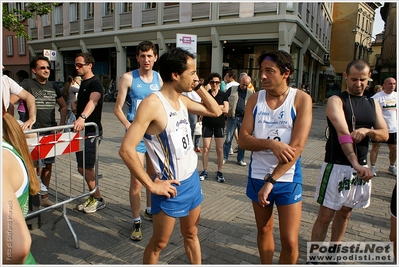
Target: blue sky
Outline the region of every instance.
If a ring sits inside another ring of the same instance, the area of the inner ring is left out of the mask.
[[[379,2],[383,5],[381,7],[376,10],[375,19],[373,26],[373,29],[372,36],[375,37],[375,35],[381,33],[384,29],[384,22],[381,17],[380,13],[380,9],[384,4],[384,2]]]

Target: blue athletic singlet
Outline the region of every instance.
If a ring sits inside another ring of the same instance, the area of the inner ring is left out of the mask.
[[[19,203],[23,216],[26,217],[28,213],[29,203],[29,180],[27,170],[24,162],[22,158],[18,152],[9,144],[3,140],[2,143],[2,148],[9,150],[19,163],[20,167],[24,170],[23,181],[21,186],[15,193]],[[25,264],[36,264],[36,261],[30,251],[29,254],[24,263]]]
[[[166,112],[167,120],[167,125],[164,131],[157,135],[151,135],[145,134],[144,140],[147,151],[153,163],[156,173],[161,175],[161,179],[175,179],[181,181],[188,179],[196,170],[198,158],[195,152],[191,135],[191,130],[188,118],[188,110],[179,98],[180,110],[174,110],[163,96],[161,92],[154,92],[160,99]]]
[[[139,73],[137,69],[132,71],[132,84],[130,89],[127,95],[127,99],[126,100],[128,104],[127,119],[128,121],[132,122],[135,116],[138,107],[142,100],[146,97],[151,93],[155,91],[160,91],[160,84],[159,75],[157,71],[152,71],[153,75],[153,80],[149,83],[144,82],[141,78]]]
[[[264,90],[259,91],[257,102],[253,110],[254,122],[254,137],[261,139],[274,139],[288,144],[291,140],[291,136],[296,116],[296,111],[294,107],[294,102],[297,90],[292,88],[290,88],[287,96],[283,104],[275,110],[269,108],[266,101],[266,91]],[[263,180],[267,173],[272,173],[274,169],[278,164],[278,160],[271,150],[266,150],[264,151],[254,151],[251,155],[251,161],[249,167],[249,177],[255,179],[259,179]],[[284,174],[278,179],[278,182],[289,182],[302,183],[302,174],[300,164],[300,156],[295,164]]]

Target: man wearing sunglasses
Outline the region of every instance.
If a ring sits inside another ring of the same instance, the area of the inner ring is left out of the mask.
[[[94,75],[93,70],[95,63],[94,57],[88,53],[78,53],[75,58],[75,69],[78,76],[81,76],[82,80],[79,91],[79,95],[77,103],[76,121],[74,123],[74,132],[85,130],[85,134],[87,137],[92,136],[96,136],[96,130],[94,126],[85,127],[85,123],[92,122],[96,123],[98,127],[99,135],[97,138],[102,139],[102,128],[101,119],[103,103],[103,98],[104,90],[102,84],[98,78]],[[97,144],[93,138],[85,138],[85,153],[82,151],[77,152],[76,155],[78,166],[78,172],[85,177],[86,182],[90,191],[94,190],[96,186],[96,179],[95,168]],[[77,205],[77,210],[87,213],[93,213],[101,209],[105,208],[106,204],[101,195],[98,185],[96,191],[88,197],[84,203]]]
[[[59,105],[61,118],[60,119],[59,125],[65,125],[67,112],[67,106],[60,91],[55,89],[52,83],[48,80],[50,75],[50,61],[47,57],[41,56],[31,59],[30,66],[31,70],[35,77],[31,79],[25,79],[19,84],[33,95],[36,101],[36,121],[33,125],[32,129],[37,129],[54,126],[56,124],[55,113],[55,109],[57,104]],[[52,201],[49,200],[48,195],[48,190],[52,173],[52,165],[55,161],[54,157],[44,159],[40,160],[38,168],[38,174],[42,182],[42,206],[45,207],[53,205]],[[43,134],[51,134],[49,133],[40,133]]]

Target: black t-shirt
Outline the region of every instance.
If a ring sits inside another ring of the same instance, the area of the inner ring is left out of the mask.
[[[225,126],[225,115],[223,114],[218,117],[211,117],[203,116],[202,122],[203,126],[212,127],[217,127],[224,128]],[[214,97],[214,98],[219,105],[223,105],[225,101],[228,102],[228,97],[226,93],[219,90],[218,94]],[[208,93],[210,93],[212,96],[212,90],[209,90]]]
[[[98,126],[100,131],[102,131],[101,118],[102,114],[103,100],[104,89],[99,79],[95,75],[94,77],[82,81],[80,87],[78,95],[77,108],[77,119],[81,115],[90,99],[90,94],[93,92],[97,92],[101,94],[101,96],[93,112],[86,119],[85,123],[91,122],[95,122]],[[95,127],[90,126],[85,129],[86,133],[90,132],[93,133],[95,132]]]

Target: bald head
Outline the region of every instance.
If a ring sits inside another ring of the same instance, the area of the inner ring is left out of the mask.
[[[384,80],[383,89],[386,94],[391,94],[394,90],[395,92],[396,86],[396,81],[393,77],[389,77]]]
[[[251,82],[251,77],[247,75],[243,77],[242,76],[240,83],[240,88],[244,90],[246,90]]]

